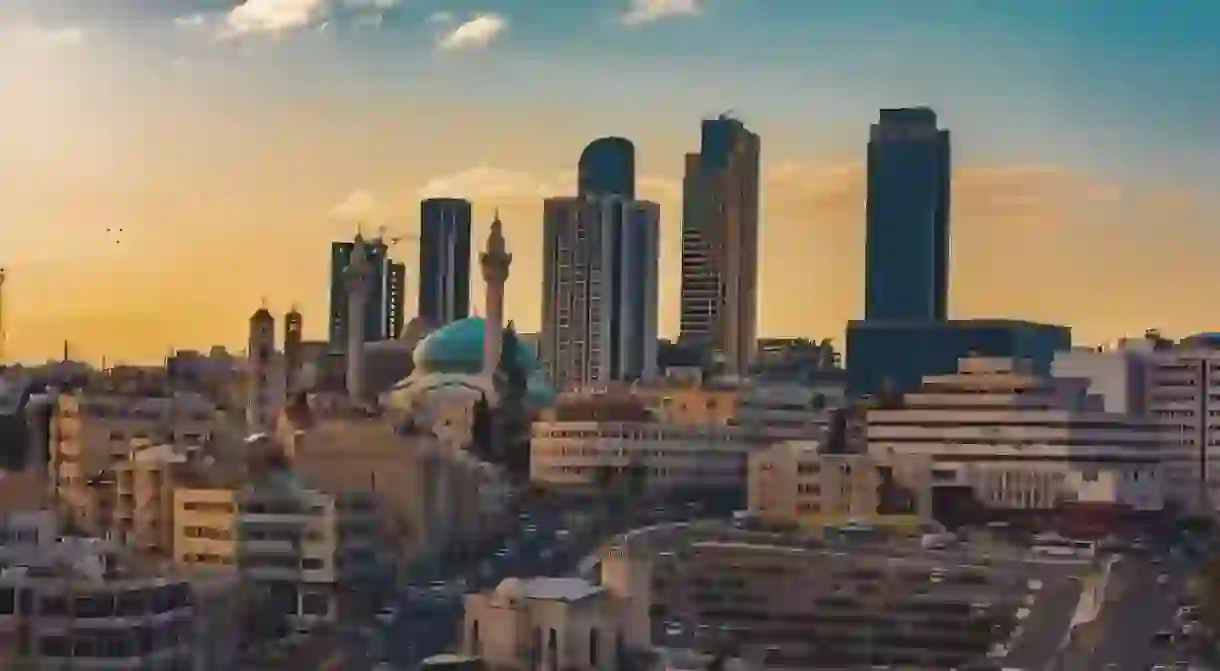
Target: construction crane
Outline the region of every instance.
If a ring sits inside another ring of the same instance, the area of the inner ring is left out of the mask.
[[[388,230],[386,226],[381,226],[378,230],[378,238],[388,247],[392,248],[403,240],[412,240],[418,242],[421,236],[413,234],[388,235]]]

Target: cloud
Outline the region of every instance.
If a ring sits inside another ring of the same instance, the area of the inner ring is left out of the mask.
[[[540,200],[545,198],[576,194],[576,175],[574,170],[559,171],[549,176],[495,167],[484,163],[462,171],[430,179],[418,192],[419,197],[457,197],[475,200]],[[673,180],[657,176],[641,176],[636,179],[641,197],[662,201],[671,201],[681,196],[681,184]]]
[[[345,5],[350,8],[357,9],[380,11],[386,11],[397,8],[401,4],[401,0],[346,0]]]
[[[508,21],[504,16],[491,13],[477,14],[466,21],[442,31],[438,39],[438,46],[445,50],[471,50],[487,48],[504,34],[508,27]]]
[[[327,0],[246,0],[225,14],[220,33],[220,37],[235,37],[245,35],[260,34],[276,36],[307,27],[321,21],[329,14],[330,6]]]
[[[73,26],[49,27],[33,24],[23,24],[12,28],[14,41],[41,46],[58,46],[69,47],[80,46],[86,43],[88,36],[87,32],[82,28]]]
[[[176,17],[173,23],[178,27],[185,29],[196,30],[201,29],[206,27],[208,23],[208,16],[202,13],[197,13],[188,15]]]
[[[375,214],[380,208],[379,204],[371,193],[363,189],[355,189],[329,211],[333,218],[345,221],[363,220]]]
[[[630,7],[620,16],[620,21],[623,25],[635,26],[670,18],[699,16],[702,12],[701,0],[631,0]]]

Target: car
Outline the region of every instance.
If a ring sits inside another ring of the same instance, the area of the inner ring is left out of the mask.
[[[533,524],[526,524],[523,528],[524,533],[529,536],[537,535],[538,531],[538,527]]]
[[[1162,573],[1157,576],[1156,581],[1158,585],[1168,585],[1170,581],[1170,577],[1168,574]]]
[[[680,636],[684,633],[684,629],[681,623],[676,621],[670,621],[665,626],[665,632],[667,636],[675,637]]]
[[[397,619],[398,613],[396,609],[390,606],[382,608],[376,613],[376,619],[383,624],[391,624]]]
[[[1172,643],[1173,639],[1173,632],[1166,630],[1160,630],[1153,635],[1152,639],[1153,643],[1161,645]]]

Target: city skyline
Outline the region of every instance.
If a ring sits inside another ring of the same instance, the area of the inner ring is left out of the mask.
[[[247,319],[263,297],[277,315],[298,304],[308,339],[325,337],[328,243],[353,235],[357,217],[411,235],[422,196],[450,196],[474,201],[474,238],[484,239],[493,209],[499,208],[515,258],[505,314],[525,332],[538,328],[543,197],[573,193],[578,153],[594,138],[615,134],[636,144],[639,197],[661,203],[661,333],[677,333],[683,153],[698,145],[699,120],[733,108],[763,143],[759,334],[841,338],[846,320],[863,317],[864,158],[869,126],[881,108],[930,105],[955,135],[949,316],[1005,316],[1071,324],[1080,342],[1106,340],[1154,326],[1179,334],[1211,327],[1209,287],[1220,281],[1209,252],[1220,240],[1206,180],[1220,168],[1212,109],[1220,94],[1200,85],[1220,72],[1220,56],[1201,32],[1214,11],[1197,6],[1155,15],[1130,2],[1028,3],[1000,14],[977,9],[906,9],[880,0],[849,9],[795,8],[782,18],[750,3],[690,3],[703,11],[648,23],[624,3],[546,13],[528,1],[496,3],[503,17],[477,16],[481,7],[419,2],[374,16],[369,10],[256,16],[253,1],[226,18],[209,2],[158,2],[152,10],[102,8],[75,0],[13,1],[1,8],[0,83],[26,93],[0,112],[0,221],[21,223],[0,230],[7,357],[32,361],[58,355],[65,339],[87,359],[153,360],[171,347],[242,346]],[[413,316],[419,284],[416,250],[404,242],[395,255],[407,263],[407,317]],[[558,24],[582,27],[555,38]],[[470,301],[483,303],[477,281]]]

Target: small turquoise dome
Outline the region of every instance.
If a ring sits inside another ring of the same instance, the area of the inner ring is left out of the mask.
[[[430,373],[463,374],[479,374],[483,368],[484,329],[485,323],[482,317],[468,317],[451,323],[433,332],[419,342],[414,351],[413,358],[416,371]],[[530,347],[518,343],[517,351],[513,355],[524,373],[528,376],[538,370],[538,363]]]

